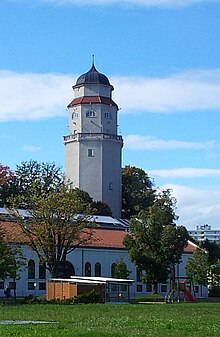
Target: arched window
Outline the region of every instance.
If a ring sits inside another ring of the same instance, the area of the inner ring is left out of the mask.
[[[115,277],[114,273],[115,275],[115,271],[116,263],[113,263],[111,266],[111,277],[114,278]]]
[[[137,282],[141,282],[141,273],[140,269],[136,268],[136,280]]]
[[[97,277],[101,277],[101,265],[98,261],[95,265],[95,276]]]
[[[29,260],[28,265],[28,279],[35,279],[35,264],[34,260]]]
[[[71,276],[75,276],[75,270],[73,265],[68,261],[65,261],[60,263],[58,276],[62,278],[70,278]]]
[[[91,276],[91,263],[90,262],[86,262],[85,265],[85,276]]]
[[[44,263],[40,264],[39,265],[39,279],[46,279],[46,264]]]

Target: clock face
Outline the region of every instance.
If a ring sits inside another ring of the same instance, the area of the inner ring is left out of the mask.
[[[86,117],[95,118],[96,116],[96,111],[95,111],[91,109],[90,109],[86,111]]]

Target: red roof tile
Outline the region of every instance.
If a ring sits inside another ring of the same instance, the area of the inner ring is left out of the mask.
[[[91,239],[87,242],[83,244],[84,247],[93,248],[100,248],[121,249],[126,249],[124,245],[123,246],[123,241],[128,231],[124,230],[107,229],[101,228],[96,228],[91,230],[93,234]],[[7,222],[2,221],[0,224],[0,229],[2,229],[5,234],[6,240],[11,243],[11,242],[18,243],[27,243],[28,239],[24,237],[24,233],[23,235],[20,226],[15,222]],[[184,250],[185,253],[192,253],[196,250],[197,246],[193,243],[189,241],[187,246]]]
[[[100,96],[82,96],[84,97],[79,97],[74,99],[67,107],[70,107],[84,103],[90,104],[91,103],[102,103],[104,104],[117,106],[117,105],[112,99]]]

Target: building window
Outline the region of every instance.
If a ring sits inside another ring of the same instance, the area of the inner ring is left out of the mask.
[[[199,286],[195,285],[197,286],[194,286],[194,291],[195,293],[199,293]]]
[[[10,282],[9,283],[9,289],[14,290],[16,290],[16,282],[12,282],[14,281]]]
[[[141,282],[141,273],[139,269],[136,269],[136,280],[137,282]]]
[[[62,261],[61,263],[60,261],[58,273],[58,277],[63,278],[70,278],[71,276],[75,276],[75,269],[73,265],[68,261]]]
[[[112,115],[111,112],[105,112],[104,115],[105,118],[108,119],[112,119]]]
[[[35,264],[34,260],[29,260],[28,265],[28,279],[35,279]]]
[[[123,292],[127,292],[128,288],[129,287],[125,284],[122,284],[120,287],[120,291]]]
[[[95,275],[96,277],[100,277],[101,275],[101,265],[98,261],[95,265]]]
[[[111,266],[111,277],[114,278],[115,277],[115,273],[116,263],[113,263]]]
[[[46,283],[44,282],[40,282],[39,285],[39,290],[46,290]]]
[[[94,157],[94,153],[93,149],[88,149],[88,157]]]
[[[111,286],[111,291],[116,292],[114,291],[118,291],[118,285],[114,283],[112,283]]]
[[[161,292],[165,292],[166,294],[167,290],[167,285],[166,284],[162,284],[161,287]]]
[[[45,263],[41,264],[39,266],[39,279],[46,279],[46,267]]]
[[[28,290],[35,290],[36,283],[34,282],[28,282]]]
[[[72,119],[78,118],[78,112],[73,112],[72,117]]]
[[[4,281],[0,281],[0,289],[4,289]]]
[[[109,182],[109,190],[113,190],[113,183],[111,182]]]
[[[146,287],[146,292],[147,292],[151,293],[152,291],[152,285],[151,284],[147,284]]]
[[[85,276],[91,276],[91,263],[90,262],[86,262],[85,265]]]
[[[95,118],[96,116],[96,112],[95,111],[90,109],[91,110],[87,110],[86,113],[86,117],[89,118]]]
[[[138,293],[139,292],[142,292],[142,285],[137,285],[136,289]]]

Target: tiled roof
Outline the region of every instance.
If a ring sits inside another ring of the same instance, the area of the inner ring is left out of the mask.
[[[125,236],[128,233],[124,230],[106,229],[99,228],[97,229],[93,229],[93,237],[86,245],[87,247],[98,248],[110,248],[121,249],[125,249],[125,247],[123,244],[123,240]]]
[[[84,247],[93,248],[125,249],[125,246],[123,244],[124,237],[126,236],[127,232],[126,230],[100,228],[92,229],[93,234],[91,239],[86,243],[83,244]],[[28,239],[23,236],[21,229],[16,222],[12,222],[2,221],[0,224],[0,229],[2,229],[5,234],[6,240],[10,243],[27,243]],[[185,253],[192,253],[196,250],[197,246],[193,242],[188,241],[188,246],[184,250]]]
[[[27,243],[28,241],[28,240],[24,235],[22,232],[21,228],[19,226],[16,222],[0,221],[0,230],[2,230],[5,236],[6,241],[10,243]]]
[[[99,96],[82,96],[84,97],[79,97],[74,99],[67,107],[69,108],[70,107],[84,103],[90,104],[91,103],[101,103],[109,105],[117,106],[117,104],[110,98]]]

